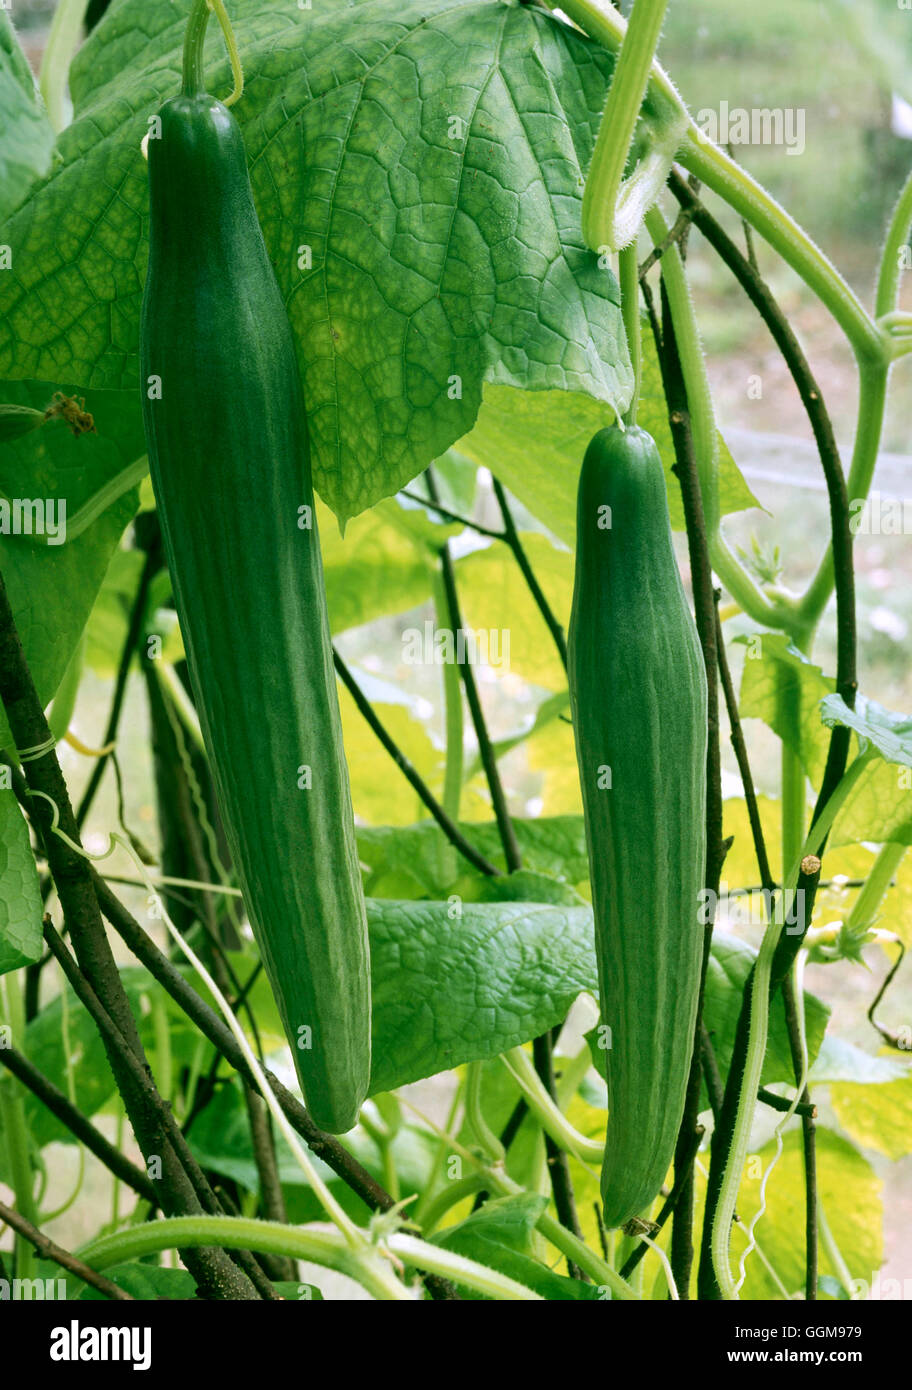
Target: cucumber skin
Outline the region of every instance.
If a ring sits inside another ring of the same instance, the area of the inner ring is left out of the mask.
[[[707,723],[707,690],[703,658],[674,555],[662,465],[654,442],[644,430],[611,428],[598,432],[587,449],[579,483],[575,588],[568,643],[571,701],[588,841],[603,1022],[612,1028],[612,1045],[607,1054],[609,1117],[601,1183],[606,1228],[616,1228],[647,1208],[659,1192],[673,1158],[692,1055],[705,929],[698,920],[699,894],[704,884]],[[598,768],[611,767],[611,790],[598,789]],[[611,506],[611,529],[598,528],[599,506]]]
[[[253,930],[293,1054],[306,1105],[319,1127],[338,1134],[352,1128],[368,1089],[370,1070],[370,983],[367,926],[344,753],[315,514],[304,403],[290,326],[257,219],[240,130],[227,108],[213,98],[180,96],[164,104],[160,139],[149,139],[150,256],[141,321],[143,411],[152,478],[190,671],[229,844]],[[295,1045],[302,1024],[312,1027],[310,1051]],[[312,767],[312,788],[298,789],[300,765]],[[161,400],[148,399],[148,378],[161,377]],[[298,528],[300,507],[311,507],[312,530]]]

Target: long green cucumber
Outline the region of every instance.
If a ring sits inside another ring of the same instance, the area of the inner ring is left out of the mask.
[[[232,854],[253,929],[292,1050],[305,1101],[317,1124],[335,1133],[351,1129],[367,1091],[370,1069],[370,993],[367,931],[332,658],[311,478],[306,415],[291,331],[255,211],[241,131],[227,107],[207,94],[187,90],[161,108],[159,137],[149,139],[150,255],[142,312],[141,343],[144,417],[152,479],[201,723]]]
[[[705,863],[706,678],[702,655],[673,552],[663,470],[656,446],[645,430],[602,429],[589,444],[579,481],[575,586],[568,644],[571,700],[588,841],[603,1024],[607,1024],[608,1133],[601,1180],[605,1224],[614,1229],[645,1209],[657,1195],[670,1167],[681,1117],[692,1052],[701,969],[703,930],[698,918]]]

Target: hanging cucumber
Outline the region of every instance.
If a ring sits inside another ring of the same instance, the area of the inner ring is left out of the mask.
[[[158,137],[148,141],[150,188],[150,254],[141,321],[141,365],[148,453],[167,557],[202,726],[230,846],[254,932],[294,1057],[306,1103],[317,1125],[335,1133],[351,1129],[367,1091],[370,1068],[370,997],[368,939],[332,658],[312,486],[305,409],[289,323],[256,215],[240,129],[226,106],[203,92],[200,66],[207,6],[196,4],[188,26],[182,93],[162,106]]]
[[[616,1228],[647,1207],[659,1191],[670,1166],[682,1113],[692,1051],[702,958],[703,928],[697,920],[705,857],[706,678],[699,643],[674,556],[662,465],[653,439],[640,428],[601,430],[589,444],[579,481],[575,586],[569,636],[570,690],[589,851],[603,1022],[611,1029],[607,1063],[609,1114],[602,1187],[606,1227]]]

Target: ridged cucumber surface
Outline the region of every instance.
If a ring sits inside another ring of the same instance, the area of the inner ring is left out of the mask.
[[[370,1075],[370,986],[367,930],[337,699],[311,479],[306,415],[290,326],[256,215],[240,129],[228,109],[209,95],[181,95],[163,105],[159,138],[149,139],[150,257],[142,312],[141,347],[144,417],[151,471],[191,675],[220,804],[249,917],[287,1034],[308,1110],[321,1128],[342,1133],[355,1123]]]
[[[653,439],[640,428],[600,430],[587,450],[579,482],[575,587],[568,645],[571,700],[588,842],[603,1023],[610,1029],[607,1068],[609,1116],[601,1186],[606,1227],[616,1228],[647,1208],[659,1192],[672,1160],[691,1060],[705,931],[698,918],[705,866],[706,677],[699,641],[674,556],[662,465]]]

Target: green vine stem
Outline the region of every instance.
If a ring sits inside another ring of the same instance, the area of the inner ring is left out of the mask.
[[[424,1187],[411,1211],[413,1223],[420,1229],[426,1232],[433,1230],[433,1225],[428,1223],[428,1214],[433,1208],[436,1198],[435,1194],[438,1183],[445,1174],[449,1145],[447,1136],[453,1130],[463,1099],[465,1088],[464,1077],[456,1087],[453,1094],[445,1127],[442,1132],[438,1132],[437,1143],[431,1167],[426,1179]]]
[[[908,251],[908,243],[912,221],[912,173],[901,192],[889,223],[882,253],[876,291],[875,314],[879,319],[897,310],[903,266],[903,253]]]
[[[462,1178],[449,1180],[446,1184],[425,1206],[421,1215],[420,1226],[427,1235],[432,1234],[440,1225],[447,1213],[462,1202],[488,1187],[484,1171],[475,1171]],[[418,1212],[415,1216],[417,1222]]]
[[[376,1298],[385,1301],[411,1301],[411,1293],[393,1276],[390,1260],[416,1270],[455,1280],[490,1298],[517,1301],[540,1301],[540,1296],[518,1282],[476,1262],[403,1233],[378,1234],[379,1246],[354,1251],[335,1228],[321,1224],[295,1227],[243,1217],[203,1216],[165,1219],[97,1239],[80,1250],[81,1259],[98,1271],[168,1249],[219,1246],[287,1256],[319,1264],[356,1280]]]
[[[796,1052],[796,1085],[793,1099],[777,1124],[774,1132],[775,1152],[763,1174],[760,1183],[758,1208],[747,1229],[747,1243],[739,1261],[739,1276],[734,1295],[739,1294],[746,1277],[746,1262],[752,1251],[756,1249],[755,1230],[766,1211],[767,1201],[766,1194],[769,1180],[782,1155],[784,1144],[783,1137],[784,1129],[797,1110],[802,1098],[808,1099],[806,1087],[809,1063],[807,1043],[803,970],[807,953],[800,951],[794,965],[792,981],[796,1020],[797,1045]],[[813,1294],[807,1297],[816,1297],[816,1251],[810,1266],[813,1276]],[[816,1181],[813,1185],[814,1198],[810,1209],[816,1217]]]
[[[48,712],[48,723],[52,734],[58,743],[63,740],[66,735],[73,717],[82,676],[86,643],[85,631],[80,638],[67,665]]]
[[[570,1261],[586,1274],[597,1285],[609,1288],[613,1296],[626,1301],[637,1300],[638,1294],[610,1265],[546,1211],[538,1218],[537,1230]],[[497,1169],[483,1174],[483,1187],[502,1196],[520,1195],[528,1190]]]
[[[206,32],[211,11],[208,0],[193,0],[193,7],[189,16],[185,34],[182,65],[182,90],[185,95],[192,96],[202,94],[205,89],[203,73],[203,49]]]
[[[847,335],[858,360],[887,362],[890,351],[887,338],[822,251],[763,187],[707,138],[691,117],[671,81],[657,62],[653,62],[647,87],[650,98],[661,105],[671,104],[683,120],[684,137],[676,155],[682,165],[721,197],[759,232],[820,298]],[[621,49],[628,24],[607,0],[560,0],[559,7],[575,24],[614,52]]]
[[[555,1069],[560,1073],[556,1083],[557,1100],[562,1109],[569,1105],[592,1066],[591,1052],[586,1042],[575,1055],[567,1055],[555,1049],[554,1056]]]
[[[747,1053],[730,1148],[726,1160],[711,1236],[712,1264],[722,1297],[729,1300],[738,1297],[730,1266],[730,1234],[740,1185],[748,1150],[756,1096],[759,1088],[768,1035],[770,990],[773,961],[784,923],[790,917],[803,858],[808,855],[816,855],[824,844],[837,815],[874,755],[870,747],[852,763],[807,836],[799,859],[790,866],[781,914],[774,915],[767,927],[755,962],[750,999],[750,1020]]]
[[[445,771],[442,804],[445,812],[453,822],[458,822],[460,810],[464,767],[464,712],[462,700],[462,690],[458,667],[453,662],[443,662],[442,667],[446,738]],[[433,598],[435,610],[435,619],[438,629],[446,627],[448,622],[446,596],[439,564],[433,579]]]
[[[531,1183],[522,1186],[509,1177],[500,1164],[486,1167],[474,1152],[441,1129],[430,1117],[411,1106],[428,1127],[447,1143],[450,1153],[456,1153],[476,1170],[466,1178],[452,1182],[426,1206],[425,1229],[433,1230],[435,1223],[457,1202],[479,1191],[487,1191],[493,1196],[514,1196],[537,1190],[537,1184]],[[540,1215],[536,1224],[537,1229],[568,1261],[586,1274],[596,1284],[610,1289],[613,1297],[624,1300],[636,1300],[639,1296],[626,1280],[580,1238],[551,1216],[547,1210]]]
[[[840,274],[817,245],[765,189],[692,123],[685,146],[678,153],[679,163],[737,211],[803,279],[830,312],[849,340],[858,361],[884,362],[887,351],[884,335]]]
[[[154,662],[154,671],[161,686],[164,695],[178,717],[185,732],[190,735],[197,752],[205,753],[205,746],[197,712],[190,697],[173,664],[169,661],[162,659]]]
[[[684,268],[677,245],[668,246],[662,258],[662,271],[685,383],[701,486],[710,556],[714,570],[742,609],[763,626],[791,630],[795,616],[782,598],[770,599],[757,585],[732,552],[722,533],[718,493],[718,434],[707,373],[694,309]],[[646,226],[655,246],[666,245],[669,233],[667,223],[660,210],[655,206],[646,216]]]
[[[393,1147],[395,1135],[385,1123],[379,1113],[375,1104],[371,1101],[367,1101],[362,1108],[359,1118],[359,1124],[373,1140],[380,1154],[382,1180],[394,1203],[401,1201],[401,1191]]]
[[[155,1070],[160,1092],[166,1101],[173,1106],[174,1096],[174,1073],[171,1043],[171,1021],[163,997],[157,990],[149,1002],[153,1033],[156,1065]]]
[[[503,1144],[491,1130],[483,1114],[481,1090],[483,1071],[483,1064],[479,1062],[468,1063],[467,1071],[465,1109],[465,1120],[480,1148],[492,1161],[503,1162],[506,1156]]]
[[[885,411],[889,361],[859,360],[859,405],[852,459],[846,485],[849,502],[863,500],[869,492],[878,455]],[[811,636],[820,620],[834,586],[833,552],[830,544],[811,583],[798,604],[795,626]]]
[[[633,375],[633,389],[629,405],[624,417],[627,426],[635,426],[641,385],[642,366],[639,273],[636,240],[619,252],[619,283],[621,294],[621,309]]]
[[[85,1176],[85,1151],[81,1146],[78,1150],[77,1172],[71,1192],[57,1207],[49,1211],[42,1210],[40,1219],[42,1225],[46,1225],[64,1215],[74,1204],[82,1192]],[[117,1188],[117,1180],[115,1179],[113,1188]]]
[[[66,97],[70,62],[77,46],[82,25],[88,5],[88,0],[59,0],[53,18],[39,72],[39,86],[53,131],[58,134],[67,123]]]
[[[34,1193],[34,1177],[31,1160],[29,1130],[24,1102],[24,1092],[19,1082],[10,1076],[0,1080],[0,1136],[5,1142],[6,1158],[17,1211],[34,1227],[40,1219]],[[15,975],[6,975],[0,997],[6,1004],[3,1011],[13,1039],[24,1039],[25,1019],[20,985]],[[16,1277],[20,1279],[33,1279],[36,1271],[36,1261],[32,1245],[26,1237],[17,1234],[15,1239]]]
[[[139,485],[148,474],[148,458],[144,455],[113,476],[67,519],[67,540],[72,541],[84,533],[98,518],[131,489]]]
[[[667,246],[661,261],[663,279],[671,312],[685,386],[707,530],[711,537],[718,534],[720,525],[718,489],[718,435],[712,398],[693,302],[678,244],[669,242],[670,229],[660,209],[655,206],[646,216],[646,226],[655,246]]]
[[[75,1074],[74,1052],[71,1040],[70,1015],[70,1004],[68,992],[65,988],[61,993],[61,1040],[63,1048],[67,1089],[67,1100],[74,1111],[78,1109]],[[68,1210],[78,1198],[84,1181],[85,1171],[85,1148],[80,1145],[79,1150],[77,1178],[72,1192],[62,1205],[50,1212],[41,1211],[41,1219],[44,1224],[56,1219]],[[118,1108],[118,1142],[121,1137],[123,1111]],[[118,1180],[115,1176],[114,1189],[116,1193]]]
[[[877,912],[889,888],[894,875],[906,854],[909,846],[898,842],[886,842],[880,849],[868,875],[854,902],[846,919],[846,927],[853,932],[868,928],[872,925]]]
[[[222,31],[231,66],[234,86],[232,92],[224,101],[223,105],[230,106],[239,99],[243,91],[243,73],[237,44],[223,0],[194,0],[185,35],[182,71],[182,93],[186,96],[201,96],[206,90],[203,69],[204,41],[210,13],[215,13]]]
[[[530,1109],[543,1128],[560,1147],[584,1163],[601,1163],[604,1152],[604,1143],[587,1138],[578,1132],[569,1122],[551,1097],[538,1075],[528,1054],[519,1046],[501,1055],[501,1060],[519,1087]]]
[[[621,48],[628,29],[628,22],[608,0],[561,0],[554,0],[553,8],[558,8],[580,28],[613,52],[617,53]],[[658,62],[654,59],[649,70],[647,88],[651,100],[661,109],[670,108],[683,117],[688,118],[687,110],[671,79]]]
[[[847,1296],[852,1297],[858,1297],[852,1293],[854,1282],[850,1271],[841,1250],[834,1238],[828,1222],[823,1204],[818,1195],[817,1210],[817,1217],[822,1243],[839,1280]]]
[[[591,249],[617,251],[634,243],[644,212],[661,191],[683,131],[680,111],[666,129],[658,131],[658,142],[626,181],[624,174],[667,7],[668,0],[635,0],[607,97],[582,199],[582,227],[584,240]]]

